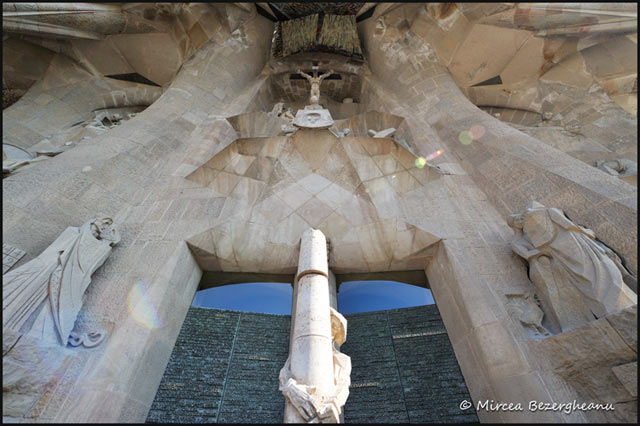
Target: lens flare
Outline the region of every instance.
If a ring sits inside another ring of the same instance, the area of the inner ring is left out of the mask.
[[[426,165],[427,161],[427,159],[423,157],[417,157],[414,163],[416,167],[421,169],[422,168]]]
[[[473,140],[476,140],[482,137],[485,133],[485,128],[481,125],[475,125],[470,128],[469,132]]]
[[[429,161],[438,157],[443,154],[443,150],[438,150],[433,153],[429,155],[426,157],[426,161]]]
[[[396,179],[397,175],[395,174],[391,175],[392,180],[393,179]]]
[[[131,289],[127,297],[128,311],[132,318],[140,325],[148,329],[153,329],[161,327],[163,325],[157,314],[157,311],[148,297],[147,290],[143,281],[138,281]]]
[[[60,371],[64,361],[65,356],[68,356],[71,349],[65,342],[64,348],[60,345],[60,341],[54,326],[52,323],[48,330],[40,329],[44,334],[37,333],[40,338],[32,339],[25,339],[20,341],[22,347],[19,349],[28,353],[34,364],[38,364],[39,372],[46,372],[53,375],[53,377],[60,378],[61,374],[64,370]]]
[[[468,145],[471,144],[473,139],[470,132],[468,131],[463,131],[459,134],[458,138],[460,142],[464,145]]]

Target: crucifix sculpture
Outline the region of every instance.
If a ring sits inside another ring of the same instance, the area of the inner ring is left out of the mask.
[[[320,85],[321,81],[332,74],[333,74],[333,69],[326,73],[319,76],[316,70],[318,68],[314,67],[313,76],[307,74],[298,69],[296,72],[306,78],[311,84],[310,103],[313,105],[317,105],[319,101],[320,95]]]

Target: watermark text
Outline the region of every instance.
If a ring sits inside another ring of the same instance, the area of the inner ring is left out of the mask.
[[[570,414],[576,411],[612,411],[616,409],[612,404],[592,403],[580,402],[573,400],[572,402],[560,403],[553,402],[553,403],[541,401],[529,401],[526,407],[527,411],[536,412],[550,411],[561,412],[566,414]],[[492,400],[481,400],[476,403],[475,407],[476,411],[499,411],[504,412],[521,411],[525,411],[525,407],[521,402],[500,402]],[[469,400],[463,400],[460,404],[460,409],[464,411],[474,406]]]

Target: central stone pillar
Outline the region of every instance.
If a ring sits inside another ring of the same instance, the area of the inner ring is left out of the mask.
[[[284,423],[295,423],[317,422],[326,423],[338,423],[342,407],[348,395],[350,368],[350,358],[334,349],[333,341],[342,344],[346,335],[346,320],[336,311],[330,307],[329,276],[325,235],[319,230],[309,229],[302,236],[294,304],[295,310],[292,314],[292,333],[290,344],[289,358],[280,373],[280,388],[286,399]]]

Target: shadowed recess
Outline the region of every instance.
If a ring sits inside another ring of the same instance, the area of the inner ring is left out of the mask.
[[[162,87],[156,83],[137,73],[129,73],[127,74],[123,74],[105,75],[105,77],[124,81],[128,81],[143,84],[150,85],[158,87]]]
[[[280,12],[283,15],[288,19],[292,19],[317,13],[321,13],[339,15],[355,15],[361,8],[364,4],[364,2],[293,2],[277,2],[275,3],[268,3],[272,10]]]
[[[239,272],[204,271],[199,286],[199,290],[203,290],[207,289],[231,284],[268,282],[273,283],[287,283],[292,284],[295,278],[295,274],[279,274]]]

